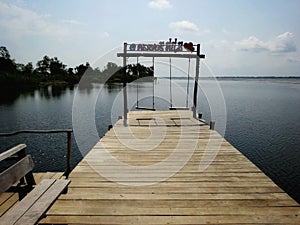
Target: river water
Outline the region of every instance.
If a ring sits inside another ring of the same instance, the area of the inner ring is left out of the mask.
[[[216,121],[216,129],[233,145],[255,164],[283,189],[300,203],[300,79],[228,79],[224,80],[199,80],[198,111],[202,113],[204,119],[208,121],[212,120]],[[86,153],[107,130],[108,125],[115,123],[119,115],[123,114],[122,88],[120,84],[101,85],[97,84],[92,87],[81,88],[75,87],[48,87],[35,90],[26,90],[2,89],[0,101],[0,132],[8,132],[26,129],[52,129],[81,128],[89,130],[90,124],[94,124],[98,134],[93,136],[88,132],[80,132],[81,140],[72,138],[72,166],[74,167]],[[0,152],[5,150],[19,143],[27,143],[27,150],[33,157],[36,171],[56,171],[65,169],[67,143],[66,134],[22,134],[12,137],[0,137]],[[129,110],[135,110],[138,89],[139,106],[152,107],[153,84],[148,81],[128,85]],[[187,80],[175,80],[172,84],[172,106],[191,106],[194,81],[190,82],[189,94],[190,98],[186,100]],[[163,79],[157,79],[154,84],[155,104],[155,109],[167,110],[170,105],[170,83]],[[80,151],[75,141],[83,141]]]

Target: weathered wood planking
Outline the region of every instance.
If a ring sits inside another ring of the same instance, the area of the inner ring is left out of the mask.
[[[20,144],[12,148],[11,149],[4,152],[0,154],[0,161],[1,161],[8,158],[9,157],[21,151],[25,148],[26,148],[26,145],[24,144]]]
[[[140,111],[128,113],[128,127],[123,127],[123,121],[119,120],[94,147],[89,153],[76,167],[70,175],[71,182],[68,193],[61,196],[49,210],[46,217],[40,222],[46,224],[192,224],[300,224],[300,205],[291,198],[251,162],[215,131],[209,130],[209,126],[193,118],[191,111]],[[191,153],[187,163],[173,175],[160,182],[155,182],[158,178],[162,178],[177,168],[177,164],[186,160],[186,155]],[[139,168],[154,165],[164,160],[166,161],[162,167],[153,167],[151,172]],[[120,164],[116,161],[112,161],[110,155],[128,165],[135,166],[135,170]],[[208,168],[199,170],[199,164]],[[136,186],[142,183],[149,185]],[[126,185],[118,184],[126,181]],[[103,154],[103,150],[110,154]],[[172,158],[172,153],[177,156]]]
[[[4,171],[0,174],[0,185],[1,183],[0,190],[0,194],[9,189],[12,185],[18,181],[27,174],[33,170],[34,166],[33,160],[32,159],[30,155],[27,155],[19,161]]]
[[[17,225],[30,224],[36,224],[53,203],[58,197],[67,187],[70,181],[61,179],[44,179],[18,204],[4,215],[3,216],[3,221],[7,221],[3,224],[13,224]]]
[[[2,215],[12,208],[19,200],[18,194],[16,193],[5,192],[0,195],[0,225],[1,223],[2,225],[1,220]],[[34,174],[34,177],[37,183],[37,184],[41,182],[41,180],[46,179],[59,179],[63,177],[63,173],[61,172],[58,173],[54,172],[48,172],[46,173],[38,173]]]

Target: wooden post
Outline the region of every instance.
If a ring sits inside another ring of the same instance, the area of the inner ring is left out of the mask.
[[[210,124],[210,129],[213,130],[214,130],[215,126],[215,121],[211,121]]]
[[[67,161],[66,170],[65,174],[67,179],[68,179],[71,169],[71,136],[72,130],[68,131],[67,132]]]
[[[127,100],[127,91],[126,87],[127,83],[126,74],[126,68],[127,64],[126,61],[127,47],[127,43],[124,43],[124,47],[123,52],[124,53],[123,58],[123,92],[124,108],[124,120],[123,122],[124,126],[127,126],[127,118],[128,108],[127,103],[128,105]]]
[[[154,111],[155,107],[155,95],[154,97],[155,93],[155,85],[154,70],[154,57],[152,58],[153,70],[153,75],[152,90],[152,108]]]
[[[196,59],[196,70],[195,79],[194,88],[193,105],[192,109],[193,113],[193,117],[196,118],[197,104],[197,99],[198,85],[199,73],[200,59],[198,56]],[[197,45],[197,49],[200,48],[200,45]]]
[[[197,96],[198,86],[198,82],[200,70],[200,58],[205,58],[205,56],[204,54],[200,54],[200,44],[197,44],[197,55],[198,57],[196,59],[196,67],[195,80],[194,89],[193,104],[192,109],[193,113],[193,117],[196,118],[197,106]]]

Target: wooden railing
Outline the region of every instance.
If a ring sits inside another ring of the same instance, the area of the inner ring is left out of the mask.
[[[7,137],[16,135],[24,133],[35,134],[41,134],[58,133],[67,133],[67,152],[66,169],[64,175],[65,175],[67,179],[71,171],[71,135],[73,131],[72,129],[58,129],[56,130],[22,130],[6,133],[0,133],[0,137]]]

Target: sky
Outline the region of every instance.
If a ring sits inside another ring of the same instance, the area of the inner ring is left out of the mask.
[[[57,57],[69,67],[75,67],[81,63],[90,62],[92,66],[104,66],[96,63],[100,58],[121,64],[120,59],[115,57],[117,51],[122,51],[121,47],[124,42],[133,43],[148,43],[148,41],[166,41],[170,38],[176,38],[185,42],[201,43],[201,52],[207,56],[201,63],[201,74],[206,75],[253,76],[289,76],[300,75],[300,0],[139,0],[53,0],[49,1],[39,0],[0,0],[0,46],[6,46],[10,53],[17,63],[37,62],[45,55],[52,57]],[[181,68],[186,68],[186,62],[178,62]],[[106,53],[112,53],[113,59],[106,57]]]

